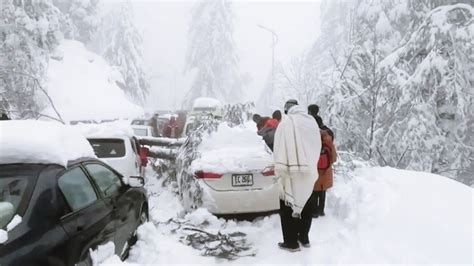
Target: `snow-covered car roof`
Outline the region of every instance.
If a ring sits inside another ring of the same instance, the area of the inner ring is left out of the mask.
[[[175,117],[176,119],[177,115],[175,114],[168,113],[166,114],[159,115],[158,119],[161,118],[168,119],[168,120],[172,118],[170,117]]]
[[[68,162],[74,160],[85,157],[96,158],[91,146],[84,136],[74,130],[69,126],[63,125],[57,122],[51,122],[31,120],[15,120],[11,121],[0,121],[0,164],[28,163],[49,164],[57,164],[66,167]]]
[[[193,104],[193,109],[198,108],[216,108],[222,106],[222,103],[218,100],[214,98],[202,97],[196,99]]]
[[[191,165],[191,170],[195,171],[199,170],[220,173],[224,173],[244,171],[248,170],[257,164],[262,168],[273,165],[273,160],[272,155],[263,140],[261,136],[257,135],[256,128],[254,123],[250,123],[242,127],[230,127],[225,123],[219,124],[218,131],[204,137],[197,150],[201,156],[194,160]]]
[[[148,129],[153,128],[151,126],[147,125],[131,125],[132,129],[135,128],[146,129]]]
[[[131,138],[134,134],[132,127],[127,121],[117,121],[115,122],[99,124],[80,124],[73,126],[78,132],[82,133],[85,137],[90,138]]]

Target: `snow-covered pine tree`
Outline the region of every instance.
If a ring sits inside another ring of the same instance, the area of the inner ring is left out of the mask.
[[[474,79],[472,75],[474,67],[474,48],[471,43],[474,32],[474,7],[464,4],[458,4],[447,6],[441,6],[431,11],[422,23],[410,37],[407,43],[398,49],[386,59],[384,67],[389,68],[395,73],[403,73],[403,78],[396,79],[400,95],[397,105],[400,111],[392,128],[387,133],[380,136],[382,145],[388,150],[396,151],[398,158],[398,166],[437,173],[459,178],[466,183],[469,179],[472,184],[472,174],[467,174],[467,170],[473,162],[474,144],[472,137],[472,124],[474,120],[473,106],[474,102]]]
[[[234,30],[232,6],[230,0],[210,0],[197,2],[192,10],[192,18],[189,25],[189,37],[186,61],[185,71],[194,73],[194,79],[184,101],[183,106],[189,108],[192,104],[193,100],[199,97],[211,97],[216,98],[226,103],[235,103],[241,101],[242,91],[242,80],[238,65],[239,60],[237,54],[233,34]]]
[[[372,157],[383,165],[435,172],[456,178],[468,184],[473,182],[466,174],[472,168],[473,160],[472,147],[473,117],[464,108],[472,108],[472,76],[466,73],[473,73],[472,44],[472,1],[460,0],[439,1],[435,0],[384,0],[380,1],[357,0],[353,1],[323,1],[322,6],[322,32],[308,56],[307,67],[320,77],[315,87],[327,96],[327,102],[316,101],[321,107],[321,113],[326,123],[336,131],[336,140],[340,148],[354,152],[365,158]],[[453,11],[433,11],[442,5],[461,3],[470,1],[471,5],[452,5]]]
[[[91,42],[92,38],[100,23],[100,20],[98,14],[98,6],[99,0],[53,0],[54,5],[60,9],[64,15],[61,19],[62,24],[61,26],[66,38],[76,39],[87,45]]]
[[[94,51],[103,55],[107,62],[118,69],[123,76],[125,84],[118,84],[132,100],[138,103],[143,103],[149,90],[149,83],[145,73],[142,51],[142,37],[134,23],[133,11],[133,7],[130,1],[125,1],[120,8],[110,11],[102,20],[97,32],[94,36],[91,46]]]
[[[4,104],[0,108],[6,108],[12,118],[29,118],[38,117],[41,103],[40,97],[44,96],[40,90],[48,64],[49,54],[59,43],[62,38],[59,22],[60,12],[53,4],[51,0],[33,1],[23,1],[1,0],[0,35],[0,89]]]

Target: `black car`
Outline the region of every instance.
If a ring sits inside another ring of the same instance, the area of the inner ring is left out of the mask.
[[[99,160],[86,158],[69,162],[67,169],[55,164],[12,164],[0,165],[0,228],[5,229],[15,215],[22,217],[22,222],[8,232],[8,240],[0,246],[0,265],[88,265],[92,263],[89,250],[111,241],[115,244],[115,253],[123,259],[127,257],[129,248],[136,240],[137,227],[148,220],[148,204],[142,177],[130,177],[130,183],[134,183],[135,187],[124,184],[120,174]]]

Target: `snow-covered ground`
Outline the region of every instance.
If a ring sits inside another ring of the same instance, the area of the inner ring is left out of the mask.
[[[278,249],[276,243],[282,240],[279,215],[272,215],[252,222],[217,219],[202,208],[186,215],[176,196],[166,188],[161,186],[161,181],[151,177],[147,185],[150,195],[151,221],[139,228],[139,239],[126,262],[122,262],[114,255],[102,261],[102,265],[131,265],[154,264],[158,265],[181,264],[219,264],[223,263],[242,264],[308,264],[387,263],[472,264],[473,244],[473,199],[472,188],[444,177],[431,174],[385,168],[362,167],[355,170],[352,178],[340,177],[335,181],[335,186],[328,194],[326,216],[313,220],[310,238],[312,246],[296,253],[291,253]],[[247,234],[247,240],[252,249],[240,255],[244,256],[232,261],[203,256],[200,251],[180,242],[180,237],[186,234],[174,223],[167,223],[171,218],[213,233],[228,233],[239,231]]]
[[[68,40],[64,40],[58,48],[49,65],[47,77],[47,91],[59,113],[66,121],[75,120],[104,120],[122,118],[133,118],[141,116],[144,114],[143,108],[136,105],[129,100],[118,84],[124,83],[123,78],[119,71],[113,68],[100,56],[86,49],[83,44],[77,41]],[[55,113],[51,106],[47,104],[47,108],[43,112],[51,116],[56,117]]]

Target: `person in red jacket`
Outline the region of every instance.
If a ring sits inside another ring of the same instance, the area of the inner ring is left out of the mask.
[[[177,125],[176,118],[173,116],[172,116],[169,121],[169,122],[166,127],[164,133],[165,137],[171,138],[175,138],[176,136],[176,131],[178,127]]]
[[[315,199],[314,199],[316,204],[313,213],[313,217],[317,218],[320,216],[325,216],[325,212],[324,212],[326,196],[326,190],[333,186],[333,170],[332,165],[336,162],[337,158],[337,154],[336,149],[334,143],[334,136],[331,130],[325,126],[321,130],[322,149],[323,149],[327,156],[327,165],[322,168],[318,167],[318,171],[319,177],[314,185],[313,192]]]

